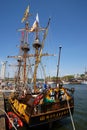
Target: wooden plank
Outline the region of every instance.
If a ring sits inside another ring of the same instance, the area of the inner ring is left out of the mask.
[[[0,130],[6,130],[5,117],[5,113],[1,110],[4,110],[4,99],[3,94],[4,93],[0,92]]]

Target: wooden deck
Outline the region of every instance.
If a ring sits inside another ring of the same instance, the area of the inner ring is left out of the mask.
[[[4,93],[0,92],[0,130],[6,130],[5,117],[5,113],[3,112],[4,110],[4,99],[3,94]]]

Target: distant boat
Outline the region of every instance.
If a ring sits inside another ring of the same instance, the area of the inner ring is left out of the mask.
[[[65,84],[69,84],[71,82],[66,81],[62,81],[64,85]]]
[[[87,84],[87,81],[85,80],[84,80],[80,83],[83,84]]]
[[[76,78],[72,78],[69,82],[69,84],[81,84],[81,80],[75,79]]]

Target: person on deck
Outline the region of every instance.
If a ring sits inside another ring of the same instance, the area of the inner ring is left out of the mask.
[[[65,91],[63,87],[63,84],[61,82],[59,85],[59,93],[58,97],[60,101],[62,101],[66,100],[66,96]]]
[[[45,81],[44,88],[45,89],[47,89],[47,81]]]

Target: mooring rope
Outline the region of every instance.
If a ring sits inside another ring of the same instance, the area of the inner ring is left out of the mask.
[[[74,121],[72,115],[70,108],[69,101],[68,102],[68,97],[66,95],[67,99],[67,103],[70,115],[71,121],[73,128],[73,130],[75,130],[75,126]]]
[[[1,110],[4,114],[5,112],[5,114],[10,122],[14,128],[16,130],[17,130],[17,129],[9,117],[6,112],[6,111],[0,108],[0,112]]]

